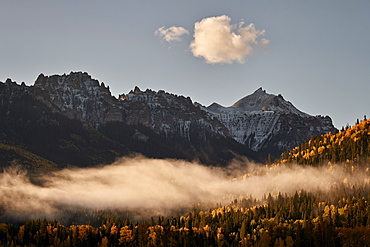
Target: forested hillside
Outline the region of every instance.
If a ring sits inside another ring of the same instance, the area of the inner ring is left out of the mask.
[[[338,132],[325,134],[311,139],[311,140],[283,153],[281,163],[293,163],[313,165],[315,166],[329,162],[333,163],[344,162],[349,162],[359,164],[369,164],[370,150],[369,140],[370,136],[370,120],[366,119],[359,121],[352,127],[347,126],[347,127]]]
[[[88,223],[81,225],[64,225],[56,221],[48,221],[40,219],[26,222],[18,225],[0,223],[0,244],[7,246],[146,246],[307,246],[370,246],[370,216],[369,187],[354,187],[349,190],[339,186],[334,194],[316,193],[316,194],[304,191],[296,192],[293,196],[281,195],[274,197],[269,195],[261,201],[246,199],[239,202],[235,200],[230,206],[206,211],[194,210],[182,216],[166,217],[159,217],[143,222],[132,222],[128,219],[119,219],[104,213],[93,215],[102,219],[102,223],[98,225]]]
[[[204,210],[204,205],[198,205],[188,212],[166,217],[158,216],[136,221],[123,211],[105,210],[79,210],[67,212],[69,219],[49,221],[44,219],[0,223],[0,245],[9,246],[202,246],[370,246],[370,185],[368,164],[369,160],[369,147],[370,121],[366,119],[351,127],[347,127],[336,133],[331,133],[314,138],[284,154],[283,160],[277,164],[269,165],[261,172],[247,174],[234,180],[242,179],[246,180],[260,177],[270,169],[282,167],[287,170],[301,172],[308,169],[319,174],[325,172],[333,177],[342,174],[342,181],[329,184],[328,188],[320,187],[328,181],[318,181],[317,185],[307,190],[299,189],[292,193],[267,193],[261,198],[244,195],[235,195],[228,205],[217,205]],[[265,185],[261,183],[253,185],[256,191]],[[305,165],[292,165],[297,163]]]
[[[14,146],[6,144],[0,142],[0,155],[2,158],[0,163],[0,167],[1,171],[9,165],[13,167],[20,165],[31,173],[44,173],[57,170],[57,165],[54,163],[41,157],[19,147]]]

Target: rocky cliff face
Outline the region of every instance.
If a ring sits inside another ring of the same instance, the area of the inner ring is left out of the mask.
[[[129,125],[143,125],[152,129],[157,133],[170,137],[180,136],[187,141],[191,141],[191,136],[192,128],[217,134],[228,136],[228,130],[217,120],[193,104],[190,98],[186,98],[182,96],[178,96],[161,91],[156,92],[151,90],[142,91],[137,87],[126,95],[124,94],[120,95],[118,99],[112,96],[108,87],[91,78],[87,73],[78,72],[74,73],[73,72],[68,75],[61,75],[45,76],[41,74],[34,83],[35,93],[36,97],[56,111],[75,119],[83,121],[96,128],[113,121],[123,122]]]
[[[268,94],[264,89],[260,88],[252,94],[243,98],[230,107],[224,107],[216,103],[204,108],[203,109],[211,114],[227,127],[232,138],[255,151],[266,155],[270,154],[274,157],[276,157],[286,150],[292,148],[314,136],[330,132],[335,130],[330,117],[314,116],[304,113],[295,108],[290,102],[285,100],[281,95]]]
[[[182,96],[178,96],[161,91],[156,92],[151,90],[141,91],[137,86],[135,89],[126,95],[119,95],[120,104],[124,110],[124,122],[128,124],[141,124],[151,128],[157,132],[169,137],[176,135],[180,136],[187,141],[191,141],[193,135],[196,136],[202,135],[204,131],[224,136],[224,137],[229,136],[228,129],[216,119],[215,119],[204,111],[198,106],[194,105],[190,98],[186,98]],[[198,133],[192,133],[194,129],[197,129]]]
[[[112,96],[109,87],[105,87],[104,83],[100,83],[96,80],[86,73],[78,72],[72,72],[68,75],[61,75],[45,76],[41,73],[34,83],[35,97],[43,102],[55,111],[62,113],[71,118],[83,121],[94,127],[97,127],[102,124],[112,121],[122,121],[122,111],[115,97]]]

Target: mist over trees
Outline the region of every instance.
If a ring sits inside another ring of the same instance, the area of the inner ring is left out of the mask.
[[[369,150],[370,120],[364,119],[351,127],[347,127],[336,133],[331,133],[314,138],[283,154],[281,160],[267,166],[246,170],[229,170],[228,177],[217,171],[210,172],[205,184],[200,183],[206,178],[199,175],[209,172],[206,168],[198,168],[191,173],[192,166],[185,165],[181,168],[192,176],[198,173],[199,189],[208,184],[215,190],[210,194],[214,197],[223,188],[230,186],[230,190],[224,190],[225,195],[229,195],[225,202],[210,206],[199,204],[193,208],[167,215],[146,216],[140,219],[134,217],[135,208],[130,212],[117,209],[86,209],[70,207],[63,212],[70,216],[56,220],[40,218],[21,220],[6,216],[6,207],[2,204],[0,211],[0,245],[7,246],[370,246],[370,209]],[[196,191],[196,183],[185,183],[170,176],[166,178],[172,183],[162,185],[171,190],[171,184],[182,190],[186,188]],[[91,179],[90,174],[95,174],[95,179],[100,179],[102,184],[108,181],[98,176],[99,170],[74,174],[82,181]],[[68,172],[49,178],[55,180],[63,176],[71,183],[73,174]],[[158,170],[158,165],[154,161],[140,160],[144,164],[150,164]],[[48,183],[49,189],[62,191],[52,183]],[[7,181],[7,187],[16,181],[11,176]],[[172,164],[163,163],[165,168],[162,172],[168,171]],[[108,173],[120,175],[114,166]],[[218,187],[212,183],[212,179],[221,182],[222,186]],[[126,172],[126,180],[135,175]],[[137,186],[143,186],[142,181],[136,180]],[[184,205],[186,200],[179,198]],[[149,180],[147,184],[157,183]],[[150,169],[143,165],[141,169]],[[178,174],[175,169],[171,174]],[[122,205],[124,200],[116,205]],[[272,190],[269,185],[277,189]],[[149,202],[144,200],[143,205]]]
[[[87,224],[73,225],[66,226],[56,221],[38,220],[27,221],[17,225],[0,223],[0,244],[8,246],[159,246],[369,246],[370,237],[370,205],[367,199],[369,195],[369,187],[354,187],[348,190],[339,186],[335,194],[318,193],[314,194],[304,191],[296,192],[293,196],[289,196],[280,194],[275,197],[269,195],[261,201],[246,198],[240,201],[235,200],[231,205],[205,211],[195,209],[190,212],[180,216],[165,217],[158,217],[142,222],[133,222],[128,219],[120,219],[113,217],[103,217],[100,225]]]

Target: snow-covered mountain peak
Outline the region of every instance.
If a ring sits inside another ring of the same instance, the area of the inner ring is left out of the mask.
[[[267,154],[277,155],[290,148],[302,142],[302,140],[308,140],[311,136],[315,136],[335,130],[329,117],[315,117],[300,111],[288,101],[285,100],[282,95],[276,95],[267,93],[261,87],[253,93],[241,99],[229,107],[224,107],[216,103],[202,109],[207,111],[227,127],[231,136],[237,141],[249,147],[253,150]]]
[[[267,93],[261,87],[254,92],[254,93],[243,98],[238,101],[231,106],[226,108],[229,108],[229,111],[250,112],[283,112],[297,114],[303,117],[308,117],[309,115],[300,111],[289,102],[285,100],[281,94],[277,95]],[[208,110],[213,111],[209,107]],[[213,107],[214,111],[216,107]],[[223,111],[225,108],[223,106]]]
[[[270,102],[274,95],[268,94],[261,88],[258,88],[254,93],[243,98],[239,100],[230,107],[241,108],[245,110],[252,111],[261,110],[266,104],[269,100]]]

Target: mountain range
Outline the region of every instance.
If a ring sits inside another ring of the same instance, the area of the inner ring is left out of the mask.
[[[315,136],[336,131],[329,116],[312,116],[300,111],[280,95],[267,94],[261,87],[253,93],[241,99],[228,108],[215,103],[207,107],[194,102],[189,98],[168,93],[162,90],[157,92],[149,89],[143,91],[136,87],[128,93],[116,97],[111,94],[109,87],[92,78],[89,74],[81,72],[72,72],[68,74],[47,76],[40,74],[32,86],[18,84],[10,79],[0,83],[0,162],[5,166],[14,163],[25,164],[33,169],[55,169],[72,166],[84,167],[113,162],[117,157],[138,154],[153,158],[170,158],[197,161],[206,165],[225,165],[234,159],[245,157],[254,161],[263,162],[268,158],[278,158],[280,154]]]

